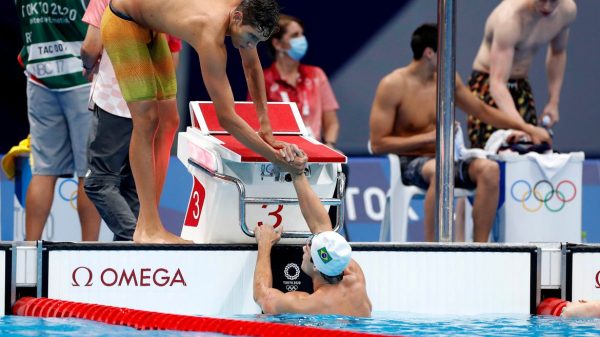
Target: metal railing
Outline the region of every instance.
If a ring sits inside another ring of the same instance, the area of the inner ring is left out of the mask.
[[[254,231],[249,229],[245,221],[246,209],[246,205],[253,204],[273,204],[280,205],[299,204],[298,198],[272,198],[246,197],[246,190],[242,181],[238,178],[218,173],[206,168],[202,165],[189,157],[187,162],[205,174],[236,186],[239,194],[239,221],[242,232],[250,237],[254,237]],[[339,171],[337,179],[337,186],[338,198],[321,198],[320,200],[323,205],[328,205],[337,207],[336,212],[336,223],[333,230],[338,231],[342,229],[344,221],[344,197],[345,175]],[[281,238],[304,238],[310,236],[312,232],[294,231],[284,231]]]
[[[438,40],[437,89],[436,168],[436,204],[435,223],[438,230],[438,242],[452,242],[454,186],[454,117],[455,109],[454,105],[455,95],[455,0],[438,0]]]

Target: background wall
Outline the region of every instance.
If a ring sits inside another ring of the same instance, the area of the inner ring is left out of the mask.
[[[17,62],[17,56],[22,45],[21,38],[14,0],[0,1],[0,81],[4,82],[0,91],[0,114],[1,118],[0,127],[0,154],[6,153],[10,148],[26,137],[29,131],[26,106],[26,82],[22,69]]]
[[[339,2],[279,0],[284,12],[300,17],[306,22],[306,33],[310,47],[304,62],[321,66],[329,76],[341,107],[339,114],[342,125],[339,146],[350,155],[366,154],[366,142],[368,138],[368,117],[376,86],[381,78],[394,69],[410,62],[411,56],[409,41],[412,31],[422,22],[436,22],[437,0],[419,0],[379,1],[375,10],[361,6],[349,6]],[[600,29],[600,1],[578,0],[578,17],[571,30],[567,68],[561,99],[561,121],[555,128],[555,147],[560,151],[585,150],[587,157],[600,157],[600,139],[595,131],[600,122],[597,105],[598,101],[597,89],[600,85],[600,45],[597,34]],[[0,6],[0,78],[9,88],[0,92],[0,153],[4,153],[28,134],[25,95],[25,80],[15,58],[21,45],[14,1],[1,1]],[[485,19],[500,1],[457,0],[457,71],[466,80],[470,73],[473,59],[481,40]],[[179,103],[182,116],[182,128],[189,124],[187,100],[209,100],[200,75],[198,59],[194,51],[187,47],[182,54],[182,66],[179,70]],[[548,100],[544,65],[545,51],[541,50],[538,54],[530,74],[539,112]],[[229,46],[228,73],[236,99],[245,100],[246,86],[237,53]],[[263,45],[259,48],[264,66],[271,64]],[[457,119],[464,122],[466,115],[457,111]]]
[[[349,164],[351,175],[346,192],[345,203],[345,222],[344,233],[353,241],[364,241],[371,242],[379,240],[380,225],[384,216],[385,196],[389,186],[389,163],[387,157],[370,157],[350,157]],[[180,234],[190,198],[193,178],[176,156],[172,157],[160,203],[160,215],[165,227],[173,233]],[[54,203],[44,231],[43,239],[54,241],[77,241],[80,236],[79,224],[74,205],[76,197],[74,180],[61,178],[56,185]],[[9,180],[0,172],[0,239],[5,241],[22,240],[25,230],[24,211],[20,202],[25,195],[27,174],[16,180]],[[591,243],[600,243],[600,209],[597,204],[600,197],[600,160],[586,160],[582,169],[582,211],[581,218],[582,240]],[[424,240],[423,225],[423,199],[415,198],[411,203],[412,213],[409,212],[408,241],[417,242]],[[501,239],[500,221],[496,221],[492,234],[492,242]],[[100,235],[101,240],[110,242],[112,235],[103,223]],[[540,221],[534,222],[548,224],[547,210],[542,208]],[[573,228],[577,222],[564,221],[563,226]]]
[[[411,32],[423,22],[436,22],[437,0],[378,2],[376,10],[365,10],[365,7],[342,6],[337,2],[280,0],[283,11],[299,17],[305,21],[309,50],[303,62],[321,66],[329,76],[341,107],[339,114],[342,127],[338,145],[348,154],[366,154],[369,112],[377,84],[384,75],[410,62],[412,55],[409,44]],[[578,1],[578,18],[572,27],[568,51],[568,62],[560,103],[561,121],[555,128],[555,149],[562,151],[585,150],[588,157],[600,155],[600,140],[595,131],[600,122],[597,105],[598,100],[596,92],[600,84],[600,62],[600,46],[597,34],[600,29],[600,1]],[[471,66],[480,43],[486,18],[499,1],[459,0],[457,4],[457,71],[466,82],[471,71]],[[538,53],[530,74],[539,114],[547,101],[547,86],[544,63],[545,53],[544,49]],[[209,99],[200,79],[197,57],[191,50],[189,72],[180,75],[180,81],[185,75],[189,84],[187,94],[188,99]],[[236,99],[245,101],[246,87],[237,53],[231,51],[229,58],[229,74]],[[271,61],[261,46],[263,65],[269,65]],[[466,114],[457,111],[456,118],[464,123]],[[185,99],[180,101],[181,111],[186,112]]]

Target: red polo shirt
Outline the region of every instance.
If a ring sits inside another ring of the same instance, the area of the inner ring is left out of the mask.
[[[295,102],[298,106],[301,115],[310,135],[318,140],[322,140],[321,137],[323,114],[326,111],[338,110],[339,106],[326,75],[321,68],[314,66],[300,64],[299,69],[299,78],[295,87],[282,80],[280,75],[274,63],[270,67],[264,70],[267,100],[281,102]]]

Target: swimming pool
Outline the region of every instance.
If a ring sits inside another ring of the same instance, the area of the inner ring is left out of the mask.
[[[600,319],[564,319],[551,316],[507,315],[463,316],[439,316],[391,313],[375,313],[373,318],[367,319],[338,316],[279,315],[270,316],[260,315],[239,315],[230,318],[268,322],[286,323],[298,325],[392,335],[417,336],[578,336],[600,336]],[[208,333],[166,331],[140,331],[127,327],[109,325],[85,320],[66,318],[41,318],[6,316],[0,319],[0,336],[149,336],[161,336],[184,337],[190,336],[209,337],[224,336],[219,334]]]

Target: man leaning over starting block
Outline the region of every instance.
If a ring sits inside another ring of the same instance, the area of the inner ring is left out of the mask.
[[[299,169],[293,161],[293,149],[295,145],[281,142],[274,138],[267,111],[264,78],[256,47],[258,43],[267,39],[276,28],[279,14],[279,6],[275,0],[227,0],[223,1],[153,0],[111,0],[108,9],[104,11],[101,26],[102,42],[113,66],[119,87],[131,113],[133,122],[130,150],[130,162],[140,202],[140,209],[133,240],[140,243],[190,243],[165,230],[159,215],[158,205],[166,177],[171,148],[179,123],[176,100],[177,84],[174,66],[164,33],[177,37],[189,43],[198,54],[203,81],[214,104],[220,125],[245,146],[287,171],[293,171]],[[226,70],[227,59],[226,36],[230,37],[233,46],[239,51],[247,83],[257,111],[260,130],[258,135],[234,110],[234,100]],[[285,149],[281,153],[275,149]]]
[[[314,292],[310,294],[305,292],[295,291],[285,293],[272,287],[273,282],[270,259],[271,247],[281,239],[281,228],[274,229],[271,225],[257,226],[254,231],[258,247],[257,261],[254,277],[254,299],[264,313],[272,314],[283,313],[331,314],[366,317],[371,317],[372,306],[367,294],[365,277],[359,264],[351,258],[351,248],[347,241],[337,232],[332,231],[332,226],[328,213],[311,187],[305,175],[293,173],[293,183],[297,193],[301,210],[312,234],[306,241],[301,267],[302,271],[312,278]],[[305,164],[307,160],[306,155],[300,151],[298,158]]]

